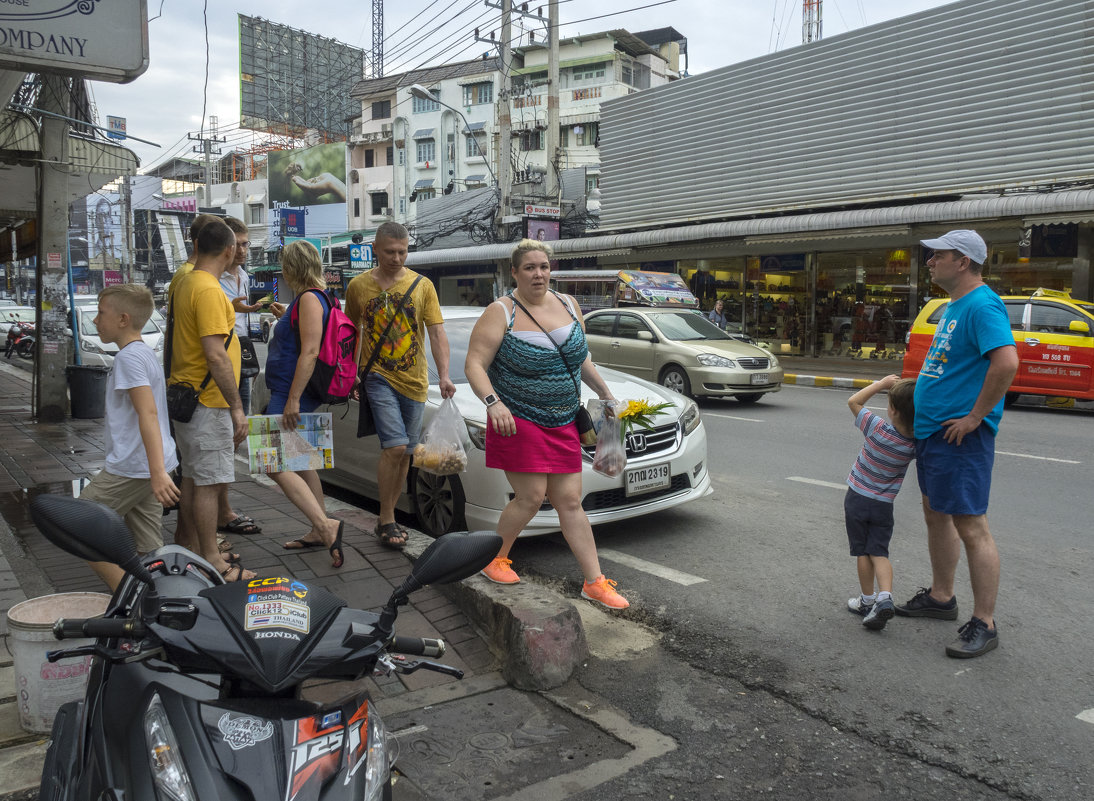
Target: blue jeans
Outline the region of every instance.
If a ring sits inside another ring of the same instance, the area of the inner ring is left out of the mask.
[[[386,449],[405,445],[410,452],[417,444],[421,433],[424,403],[409,398],[398,393],[387,380],[371,371],[365,379],[364,386],[369,402],[378,437],[382,448]]]

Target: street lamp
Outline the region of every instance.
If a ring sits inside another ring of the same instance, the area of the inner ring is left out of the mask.
[[[452,111],[458,115],[463,122],[468,134],[475,143],[475,148],[477,153],[484,158],[484,164],[490,175],[494,185],[498,184],[497,178],[489,164],[489,159],[482,152],[479,146],[478,140],[471,128],[464,114],[458,109],[441,101],[433,94],[420,84],[412,84],[409,89],[412,96],[419,99],[434,102]]]

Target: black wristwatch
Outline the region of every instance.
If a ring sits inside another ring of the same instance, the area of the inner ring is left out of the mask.
[[[484,402],[487,408],[499,402],[499,399],[495,393],[491,393],[483,398],[483,402]]]

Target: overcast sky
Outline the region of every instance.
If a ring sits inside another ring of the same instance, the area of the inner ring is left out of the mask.
[[[152,0],[148,0],[150,65],[146,73],[130,84],[91,83],[102,125],[107,114],[126,118],[129,134],[161,144],[159,149],[129,140],[145,168],[173,156],[192,157],[188,132],[198,133],[204,116],[217,115],[227,148],[251,145],[254,135],[239,129],[239,55],[237,14],[256,16],[367,49],[371,48],[371,0]],[[671,26],[688,39],[690,73],[696,74],[801,44],[802,31],[802,0],[563,0],[559,5],[562,37],[620,28],[635,31]],[[385,75],[447,60],[465,60],[480,55],[487,46],[473,41],[473,29],[498,30],[500,13],[477,0],[387,0],[385,16]],[[823,0],[823,38],[946,4],[945,0]],[[207,92],[205,85],[206,19],[208,28],[209,68]],[[541,3],[531,0],[529,7],[534,10]]]

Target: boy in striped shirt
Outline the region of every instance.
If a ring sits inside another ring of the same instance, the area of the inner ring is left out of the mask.
[[[844,501],[845,521],[851,555],[856,557],[861,596],[848,600],[849,611],[863,616],[863,626],[880,631],[895,612],[892,596],[892,567],[888,557],[888,548],[894,528],[893,502],[915,453],[914,426],[914,379],[901,379],[895,375],[889,375],[852,395],[847,401],[856,425],[864,434],[865,442],[847,480],[849,488]],[[866,402],[876,394],[888,390],[888,422],[865,408]],[[873,593],[876,578],[878,594]]]

